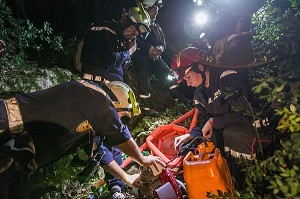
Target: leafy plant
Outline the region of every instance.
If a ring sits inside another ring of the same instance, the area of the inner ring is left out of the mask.
[[[48,50],[48,55],[50,49],[54,50],[59,52],[63,50],[62,41],[62,37],[58,36],[53,36],[53,30],[48,22],[45,22],[41,28],[37,28],[33,23],[28,20],[22,20],[13,18],[12,10],[6,5],[5,1],[1,0],[0,3],[0,16],[1,14],[0,23],[0,38],[6,42],[6,59],[4,59],[4,62],[8,62],[11,60],[15,60],[14,56],[18,56],[18,54],[22,54],[24,59],[28,58],[31,59],[36,60],[36,58],[42,59],[41,54],[44,50]]]

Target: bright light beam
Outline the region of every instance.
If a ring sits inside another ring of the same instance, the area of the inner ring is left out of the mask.
[[[196,15],[196,16],[195,20],[198,25],[204,25],[207,21],[207,14],[203,12],[199,13]]]
[[[200,7],[203,3],[202,0],[198,0],[197,3]]]

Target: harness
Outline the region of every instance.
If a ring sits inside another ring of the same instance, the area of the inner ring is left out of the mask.
[[[97,82],[101,82],[105,83],[105,84],[110,82],[109,80],[105,79],[106,78],[100,76],[96,76],[86,73],[84,73],[83,78],[84,79],[93,81]]]
[[[96,85],[86,81],[87,80],[79,80],[78,82],[85,86],[86,87],[90,88],[96,91],[101,93],[102,94],[107,98],[110,100],[111,100],[108,94],[102,89]]]
[[[86,37],[87,33],[86,33],[78,45],[77,50],[74,55],[73,61],[76,69],[77,70],[80,72],[81,72],[82,68],[81,56],[83,47],[84,45],[84,38]],[[106,30],[116,35],[117,33],[110,28],[105,26],[93,26],[88,30],[95,31],[99,31]],[[92,80],[92,79],[87,78],[87,79]]]

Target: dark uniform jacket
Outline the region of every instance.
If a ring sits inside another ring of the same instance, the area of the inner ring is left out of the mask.
[[[152,22],[150,26],[151,31],[149,34],[146,38],[146,39],[140,36],[137,39],[137,46],[138,50],[142,50],[140,51],[148,56],[149,51],[152,45],[154,47],[159,46],[163,47],[163,51],[164,50],[166,49],[166,45],[165,38],[164,34],[160,26],[156,22]]]
[[[223,72],[215,71],[211,72],[210,78],[210,84],[209,88],[199,87],[196,89],[193,100],[195,105],[199,111],[199,117],[200,124],[189,133],[194,137],[202,135],[201,129],[210,117],[214,118],[213,127],[214,129],[219,130],[223,129],[228,126],[234,124],[242,124],[251,125],[250,115],[247,116],[247,112],[249,113],[250,108],[247,101],[251,98],[248,84],[246,79],[235,70],[227,70]]]
[[[100,76],[110,81],[123,81],[124,73],[127,69],[130,61],[130,52],[126,48],[126,41],[122,33],[115,22],[111,21],[106,23],[101,26],[92,26],[84,39],[84,43],[81,56],[82,66],[82,73],[87,73],[96,76]]]

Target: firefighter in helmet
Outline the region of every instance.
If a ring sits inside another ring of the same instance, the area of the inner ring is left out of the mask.
[[[151,21],[150,26],[151,31],[146,38],[139,36],[137,38],[137,50],[133,56],[133,63],[136,69],[138,78],[138,92],[141,104],[142,111],[149,116],[159,116],[160,114],[155,109],[150,102],[151,98],[150,87],[151,89],[151,75],[154,74],[160,81],[164,89],[168,91],[169,83],[167,78],[170,71],[170,69],[161,56],[166,49],[165,37],[160,25],[156,22],[156,18],[159,10],[162,6],[162,0],[145,0],[141,1],[144,6],[146,11],[149,13]]]
[[[234,69],[215,68],[204,66],[196,61],[203,59],[200,50],[191,47],[182,51],[178,58],[179,59],[178,72],[180,81],[185,80],[188,86],[196,87],[193,102],[199,111],[199,124],[187,134],[175,138],[174,145],[177,150],[182,144],[187,142],[200,135],[207,139],[211,139],[222,152],[229,162],[232,174],[237,180],[240,176],[237,162],[237,158],[242,156],[247,159],[251,159],[259,151],[258,144],[253,118],[249,113],[252,107],[250,106],[252,95],[250,92],[248,81],[243,75],[239,75],[239,71]],[[185,59],[180,55],[189,57],[189,62],[183,62],[187,65],[180,65],[180,59]]]
[[[124,115],[129,116],[140,114],[140,110],[135,100],[135,96],[129,86],[122,82],[111,82],[107,84],[107,92],[101,87],[91,81],[86,80],[66,82],[48,89],[30,93],[17,93],[14,98],[0,100],[0,124],[1,162],[0,169],[1,175],[9,173],[11,177],[1,181],[1,188],[9,188],[12,178],[16,173],[12,173],[12,168],[20,170],[25,173],[32,173],[38,167],[42,167],[51,163],[66,155],[74,152],[79,148],[93,143],[93,137],[100,137],[105,146],[117,146],[128,155],[131,156],[144,166],[160,164],[164,164],[160,158],[156,158],[152,156],[143,156],[139,150],[128,129],[121,121],[120,117]],[[113,159],[102,167],[103,168],[130,186],[139,186],[138,175],[128,175]],[[2,198],[6,198],[8,191],[1,191],[0,195],[4,194]],[[13,189],[15,193],[19,188],[18,186]],[[85,103],[88,98],[89,103]]]
[[[122,15],[118,21],[113,20],[99,24],[92,24],[81,43],[82,46],[77,54],[77,63],[75,59],[75,63],[83,75],[83,79],[92,81],[95,83],[105,87],[105,85],[112,81],[120,81],[124,82],[124,77],[130,62],[131,62],[131,56],[136,50],[136,37],[140,34],[149,32],[149,27],[150,20],[146,10],[143,16],[139,10],[144,8],[134,7],[128,9],[124,9]],[[114,159],[120,166],[122,162],[122,151],[115,147],[108,149],[103,145],[98,152],[105,155],[103,157],[100,161],[101,165],[105,165]],[[121,181],[108,174],[105,177],[108,183],[110,189],[117,184],[124,192],[125,188],[125,184]],[[75,156],[73,163],[80,162],[79,158]],[[89,103],[87,99],[86,103]]]

